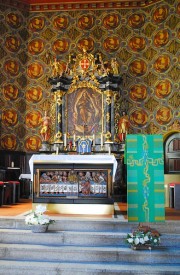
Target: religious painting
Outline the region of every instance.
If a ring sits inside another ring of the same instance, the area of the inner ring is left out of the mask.
[[[91,197],[96,198],[103,197],[107,197],[108,175],[108,170],[102,170],[100,171],[95,169],[91,170],[82,169],[84,170],[76,169],[51,169],[45,170],[37,169],[38,179],[38,184],[39,188],[35,191],[37,191],[39,197],[64,197],[68,198],[73,197]]]
[[[66,15],[62,15],[60,16],[56,16],[53,21],[53,25],[55,29],[59,30],[63,30],[67,28],[69,23],[69,20],[67,16]]]
[[[100,133],[102,132],[102,107],[103,101],[102,96],[102,92],[92,86],[87,84],[87,86],[81,87],[71,91],[71,90],[67,93],[66,97],[67,119],[67,132],[72,135],[74,133],[81,136],[84,135],[90,135]]]
[[[29,23],[29,27],[30,31],[35,32],[40,31],[44,28],[45,24],[45,18],[41,16],[37,16],[32,18],[31,18]]]
[[[88,14],[81,16],[78,20],[78,27],[84,30],[88,30],[92,28],[94,24],[94,17],[92,15]]]

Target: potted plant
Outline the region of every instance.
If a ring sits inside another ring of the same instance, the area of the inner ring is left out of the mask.
[[[133,230],[133,232],[127,234],[126,241],[129,245],[130,244],[132,249],[143,249],[147,248],[150,249],[154,246],[158,246],[160,243],[160,235],[158,231],[147,226],[143,226],[139,225],[137,229]]]
[[[25,224],[26,224],[32,227],[31,228],[32,232],[37,233],[43,233],[47,231],[49,224],[51,224],[55,222],[55,221],[51,219],[46,215],[43,213],[47,211],[46,205],[37,205],[35,210],[26,216],[25,220]]]

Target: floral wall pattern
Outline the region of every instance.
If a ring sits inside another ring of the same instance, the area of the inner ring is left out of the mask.
[[[179,24],[180,8],[178,1],[169,0],[141,9],[98,10],[37,12],[23,13],[15,8],[11,9],[5,5],[0,6],[0,37],[1,44],[0,48],[1,72],[0,82],[1,92],[0,102],[1,124],[1,149],[29,151],[37,151],[41,145],[40,129],[45,110],[50,111],[50,104],[52,100],[51,87],[46,80],[53,74],[48,58],[50,55],[67,64],[70,54],[79,52],[85,46],[91,54],[95,54],[100,51],[107,64],[112,58],[116,58],[119,64],[119,70],[123,80],[120,97],[116,100],[116,109],[120,113],[114,118],[118,121],[123,109],[128,113],[130,124],[130,133],[165,133],[171,130],[179,130],[179,113],[178,109],[180,104],[179,87],[179,77],[180,73],[179,62],[179,52],[180,28]]]

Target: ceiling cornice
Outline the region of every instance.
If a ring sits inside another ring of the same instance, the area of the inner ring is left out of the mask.
[[[6,0],[4,4],[4,0],[0,0],[0,3],[6,5],[10,5],[11,7],[15,7],[21,9],[32,12],[39,12],[56,11],[81,10],[86,10],[107,9],[133,9],[144,8],[146,7],[162,1],[163,0],[127,0],[116,0],[112,1],[104,0],[93,1],[81,0],[75,1],[69,0],[65,1],[61,0]]]

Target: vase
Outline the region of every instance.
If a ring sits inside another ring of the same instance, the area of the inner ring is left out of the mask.
[[[45,233],[47,231],[48,227],[48,225],[32,225],[31,227],[31,231],[34,233]]]

